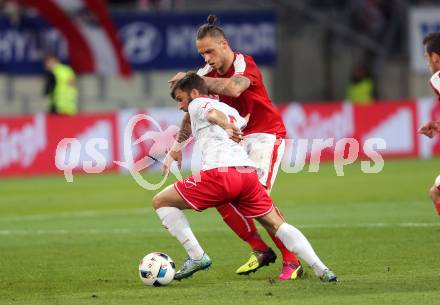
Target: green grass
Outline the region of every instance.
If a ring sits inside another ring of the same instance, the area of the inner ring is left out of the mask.
[[[440,161],[397,160],[386,162],[384,170],[379,174],[362,174],[359,164],[348,166],[344,177],[337,177],[331,164],[321,166],[320,173],[280,174],[272,194],[289,222],[299,227],[309,239],[319,255],[338,275],[340,281],[336,284],[321,283],[307,268],[307,278],[293,282],[273,281],[280,269],[280,261],[249,276],[241,277],[234,274],[235,269],[248,258],[249,249],[223,223],[216,211],[186,212],[193,229],[201,244],[213,259],[213,267],[208,271],[195,274],[191,279],[172,283],[168,287],[155,288],[143,286],[137,275],[138,262],[143,255],[153,251],[162,251],[169,254],[180,267],[186,256],[183,249],[174,238],[163,229],[149,204],[155,192],[142,190],[129,175],[91,175],[75,176],[74,183],[68,183],[61,177],[48,177],[1,180],[0,185],[0,304],[60,304],[64,305],[99,304],[129,305],[134,304],[302,304],[440,304],[440,222],[426,193],[440,169]],[[149,179],[159,179],[152,174]]]

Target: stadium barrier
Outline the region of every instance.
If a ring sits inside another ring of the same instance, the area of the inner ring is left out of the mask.
[[[179,125],[182,113],[175,108],[154,108],[146,110],[129,109],[111,113],[82,114],[74,117],[66,117],[37,114],[29,116],[7,117],[0,117],[0,177],[62,173],[62,169],[69,168],[74,172],[98,173],[104,171],[126,171],[129,167],[155,169],[160,169],[160,160],[173,141],[173,137]],[[363,148],[367,140],[373,138],[382,138],[387,146],[378,150],[383,158],[408,157],[428,158],[440,154],[440,137],[431,139],[417,134],[417,128],[426,121],[440,118],[440,103],[430,98],[415,100],[405,100],[389,102],[378,102],[368,106],[360,106],[342,102],[330,103],[289,103],[278,105],[287,129],[287,138],[294,140],[287,143],[283,165],[293,164],[300,138],[307,143],[308,150],[314,139],[331,139],[329,147],[323,149],[320,156],[322,160],[333,160],[336,142],[341,139],[354,138],[359,144],[359,154],[361,158],[366,156]],[[184,149],[183,169],[197,170],[200,166],[200,156],[196,147],[191,144]],[[127,128],[128,123],[136,114],[147,114],[140,118],[133,128]],[[139,143],[134,142],[145,134],[145,139]],[[310,158],[311,152],[306,151]]]

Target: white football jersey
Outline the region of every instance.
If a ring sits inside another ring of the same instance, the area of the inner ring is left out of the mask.
[[[202,170],[206,170],[221,167],[248,166],[256,167],[250,159],[242,146],[230,139],[226,131],[218,125],[212,124],[207,120],[207,114],[213,108],[222,112],[240,129],[245,128],[246,120],[240,116],[237,110],[217,100],[206,97],[199,97],[190,102],[188,109],[191,121],[192,133],[198,145],[202,155]]]
[[[434,73],[431,78],[430,81],[431,86],[436,94],[438,98],[439,102],[440,100],[440,71]]]

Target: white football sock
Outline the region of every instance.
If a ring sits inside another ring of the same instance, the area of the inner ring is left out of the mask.
[[[163,207],[156,210],[156,211],[164,226],[170,233],[172,236],[176,237],[185,249],[191,259],[196,260],[200,260],[204,253],[204,251],[199,244],[199,243],[194,235],[184,214],[180,209],[173,207]]]
[[[321,277],[326,269],[328,269],[322,262],[316,254],[313,249],[306,237],[295,227],[287,223],[283,223],[278,229],[275,236],[281,240],[288,250],[295,253],[309,265],[311,266],[317,276]]]

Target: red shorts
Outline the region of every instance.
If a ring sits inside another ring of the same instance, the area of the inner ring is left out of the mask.
[[[201,211],[208,208],[227,203],[231,203],[237,210],[247,218],[253,218],[262,216],[268,214],[273,208],[273,202],[260,183],[256,172],[253,168],[247,167],[228,167],[226,168],[217,168],[200,172],[185,179],[177,181],[174,186],[177,191],[186,202],[190,206],[197,211]]]

